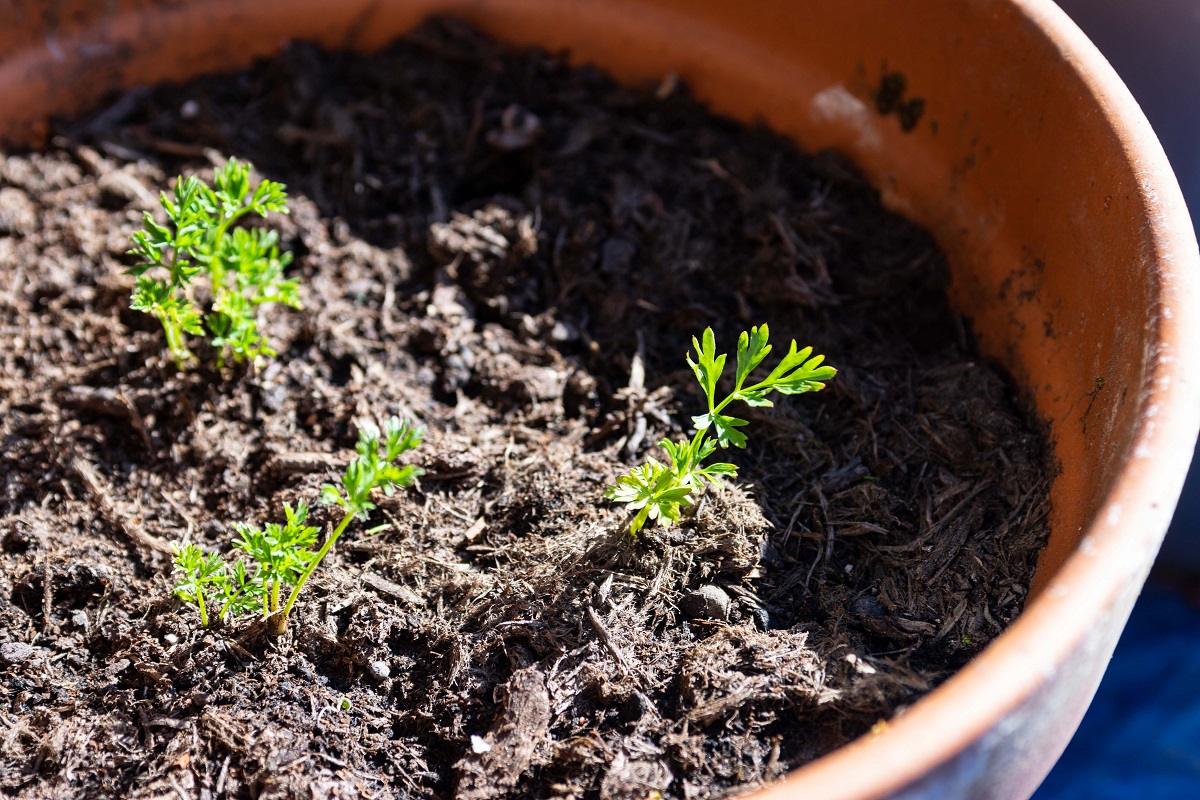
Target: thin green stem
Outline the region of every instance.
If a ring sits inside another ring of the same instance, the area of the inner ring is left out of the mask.
[[[769,381],[764,380],[746,389],[742,388],[737,389],[716,406],[712,413],[718,413],[732,401],[742,398],[745,393],[752,393],[763,389],[772,388],[775,384]]]
[[[728,396],[719,404],[715,408],[712,413],[718,413],[732,401],[739,398],[741,394],[741,390],[738,390]],[[752,387],[751,391],[760,387]]]
[[[169,348],[176,363],[177,368],[183,369],[192,356],[183,339],[182,331],[173,313],[169,320],[165,315],[162,320]],[[179,269],[180,253],[179,248],[173,246],[171,264],[169,268],[171,280],[171,291],[186,296],[185,286]]]
[[[221,296],[225,293],[226,289],[224,282],[224,269],[220,258],[214,255],[209,262],[210,282],[212,289],[214,305],[219,307]]]
[[[182,288],[183,284],[182,277],[179,270],[180,251],[178,247],[172,244],[172,260],[169,269],[171,277],[171,286],[172,290],[178,289]]]
[[[208,265],[211,284],[215,301],[219,301],[221,294],[227,290],[225,283],[225,271],[219,256],[219,244],[223,239],[232,223],[251,210],[249,206],[243,206],[220,222],[208,242]]]
[[[691,441],[689,449],[689,453],[694,454],[698,452],[701,443],[707,434],[707,429],[703,430],[697,430]]]
[[[196,591],[197,603],[202,627],[207,628],[209,625],[209,618],[207,612],[204,596],[203,587],[201,586],[197,586],[197,593]]]
[[[217,228],[212,243],[214,247],[223,237],[231,224],[242,216],[251,211],[251,207],[243,205],[220,223]]]
[[[305,569],[299,578],[279,616],[278,626],[276,632],[279,636],[286,632],[289,614],[306,582],[319,565],[353,518],[355,514],[351,512],[346,514]]]
[[[182,369],[191,358],[191,353],[184,342],[181,329],[173,315],[165,315],[160,318],[166,335],[168,347],[175,361],[178,368]]]

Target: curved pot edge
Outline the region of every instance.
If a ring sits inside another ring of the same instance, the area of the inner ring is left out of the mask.
[[[976,742],[1035,696],[1049,675],[1076,653],[1089,652],[1097,658],[1110,652],[1136,595],[1129,587],[1140,586],[1170,520],[1200,423],[1200,385],[1188,378],[1183,358],[1200,346],[1200,316],[1188,309],[1187,299],[1196,297],[1200,260],[1186,207],[1162,149],[1137,105],[1111,67],[1067,17],[1048,0],[1010,0],[1056,44],[1071,68],[1084,76],[1106,121],[1118,131],[1130,160],[1142,177],[1143,196],[1159,279],[1158,315],[1150,340],[1157,334],[1159,349],[1144,389],[1146,401],[1138,420],[1138,433],[1127,464],[1078,548],[1015,624],[968,666],[893,722],[885,733],[860,740],[800,770],[756,796],[881,797],[893,795],[963,755],[963,741]],[[1101,630],[1064,630],[1058,619],[1105,619]],[[1004,682],[1005,692],[971,690],[973,682]],[[964,741],[961,709],[968,707],[976,712]],[[949,721],[954,719],[959,736],[944,736]],[[1102,591],[1078,592],[1078,586],[1102,587]],[[17,66],[9,59],[0,69]]]

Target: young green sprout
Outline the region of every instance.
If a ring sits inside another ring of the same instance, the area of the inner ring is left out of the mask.
[[[206,554],[192,543],[176,547],[173,562],[178,578],[174,587],[174,594],[183,601],[197,606],[202,628],[210,625],[209,602],[215,600],[219,619],[240,615],[257,607],[262,593],[262,583],[257,577],[247,573],[244,563],[238,561],[230,568],[218,553]]]
[[[240,538],[235,544],[254,565],[251,573],[242,559],[227,565],[219,554],[205,555],[196,545],[178,546],[174,565],[179,576],[173,591],[180,599],[198,606],[202,627],[209,626],[207,599],[214,598],[221,604],[218,618],[224,619],[258,611],[273,623],[276,634],[286,633],[288,617],[305,584],[353,519],[365,520],[375,505],[370,498],[376,489],[391,497],[398,487],[408,487],[424,472],[419,466],[398,464],[399,457],[421,444],[425,430],[393,417],[381,432],[372,426],[361,429],[354,459],[347,465],[339,486],[323,485],[319,502],[341,507],[345,514],[318,551],[314,550],[318,529],[307,524],[309,508],[303,501],[293,507],[284,503],[285,524],[269,523],[261,530],[245,522],[233,525]]]
[[[719,447],[745,447],[748,437],[740,430],[749,421],[721,413],[735,400],[752,407],[765,407],[774,405],[767,397],[773,391],[791,395],[821,390],[836,373],[834,368],[822,365],[823,355],[812,356],[811,346],[798,350],[794,339],[782,361],[761,381],[747,385],[748,380],[773,348],[768,344],[769,328],[764,324],[741,334],[738,342],[733,391],[718,401],[718,383],[723,376],[727,355],[716,355],[715,337],[711,328],[704,330],[702,341],[692,338],[696,361],[689,352],[687,360],[707,398],[708,412],[692,418],[695,433],[691,439],[674,442],[664,439],[660,444],[667,454],[669,463],[665,465],[651,457],[606,488],[605,498],[626,504],[627,509],[636,513],[628,528],[634,537],[648,521],[656,521],[662,527],[678,521],[683,506],[693,504],[692,493],[703,488],[705,481],[719,486],[723,477],[736,477],[736,466],[729,463],[703,464]]]
[[[264,593],[264,583],[258,575],[247,571],[245,562],[238,560],[228,569],[225,580],[218,584],[222,604],[219,615],[222,620],[253,612],[260,607]]]
[[[315,554],[312,549],[316,541],[317,528],[306,525],[309,508],[300,501],[294,509],[288,504],[284,504],[286,524],[268,523],[262,531],[247,523],[235,523],[235,529],[242,539],[235,544],[256,563],[255,580],[261,587],[261,607],[264,618],[279,612],[281,591],[286,587],[294,587]]]
[[[174,588],[174,594],[185,603],[191,603],[197,606],[202,627],[208,628],[210,622],[206,600],[206,593],[212,588],[218,589],[227,582],[226,565],[220,555],[216,553],[205,555],[201,549],[191,543],[180,546],[176,546],[173,561],[175,571],[179,576]]]
[[[227,350],[238,363],[276,354],[259,330],[256,308],[264,303],[279,303],[299,309],[298,280],[283,278],[283,272],[293,259],[290,253],[279,253],[277,232],[260,229],[231,228],[239,219],[253,212],[265,218],[269,212],[288,213],[285,186],[267,179],[252,187],[249,164],[231,157],[216,173],[212,188],[195,176],[177,178],[172,197],[163,192],[159,198],[167,216],[167,225],[160,225],[148,211],[144,216],[143,229],[133,234],[131,253],[141,259],[129,272],[137,277],[130,307],[153,315],[161,321],[172,357],[181,370],[196,359],[186,344],[186,334],[204,335],[206,326],[221,366]],[[192,283],[203,273],[209,280],[212,302],[207,316],[193,297]]]

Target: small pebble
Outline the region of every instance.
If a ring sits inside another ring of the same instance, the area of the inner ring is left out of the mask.
[[[550,333],[551,340],[555,342],[573,342],[579,339],[580,335],[577,329],[565,322],[557,321],[554,325]]]
[[[851,652],[844,657],[847,662],[858,672],[865,675],[875,674],[877,670],[862,658]]]
[[[881,617],[885,616],[886,612],[877,599],[869,595],[864,595],[854,600],[850,608],[858,615],[864,617]]]
[[[779,565],[783,563],[782,559],[776,547],[765,539],[760,546],[760,556],[762,561],[768,564],[775,565]]]
[[[177,635],[170,633],[166,633],[163,638],[167,643],[172,645],[177,644],[179,640]]]
[[[379,680],[384,680],[390,677],[390,668],[387,663],[381,660],[373,661],[368,667],[373,677]]]
[[[30,659],[34,653],[34,648],[29,644],[22,642],[8,642],[0,645],[0,660],[11,665],[15,665],[20,664]]]
[[[634,691],[620,706],[620,712],[621,720],[627,724],[635,723],[647,713],[654,709],[653,703],[641,691]]]
[[[751,610],[751,614],[759,630],[766,631],[771,629],[771,620],[769,612],[764,608],[760,606],[754,606]]]
[[[542,121],[530,111],[514,104],[509,106],[502,114],[501,127],[487,132],[484,137],[488,144],[497,149],[504,151],[520,150],[531,146],[543,133]]]
[[[680,608],[687,617],[694,619],[721,620],[727,619],[730,607],[730,599],[727,593],[718,586],[707,584],[685,596],[680,603]]]

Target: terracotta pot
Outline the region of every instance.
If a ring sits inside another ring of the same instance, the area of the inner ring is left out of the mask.
[[[963,671],[879,732],[815,762],[758,795],[773,798],[1022,798],[1031,793],[1062,750],[1084,712],[1170,520],[1200,423],[1200,389],[1184,365],[1200,350],[1196,245],[1183,199],[1156,138],[1120,80],[1074,25],[1049,0],[928,0],[918,3],[842,0],[726,2],[715,0],[203,0],[9,0],[0,38],[0,135],[36,137],[47,114],[83,109],[111,88],[242,65],[296,37],[360,48],[377,47],[433,12],[454,12],[503,40],[567,49],[629,81],[656,79],[674,69],[715,109],[747,119],[761,117],[808,148],[834,147],[848,154],[880,189],[887,203],[933,231],[953,266],[952,300],[972,318],[985,353],[1004,362],[1029,393],[1050,429],[1061,471],[1052,488],[1052,539],[1040,562],[1030,603],[1014,625]]]
[[[1196,144],[1200,139],[1200,104],[1180,101],[1180,97],[1189,97],[1200,82],[1200,51],[1195,45],[1200,35],[1200,19],[1193,0],[1143,0],[1135,4],[1120,0],[1057,0],[1058,4],[1082,28],[1123,77],[1155,129],[1172,164],[1194,220],[1200,219],[1200,156]],[[1167,573],[1200,577],[1200,461],[1195,456],[1169,529],[1155,564]]]

